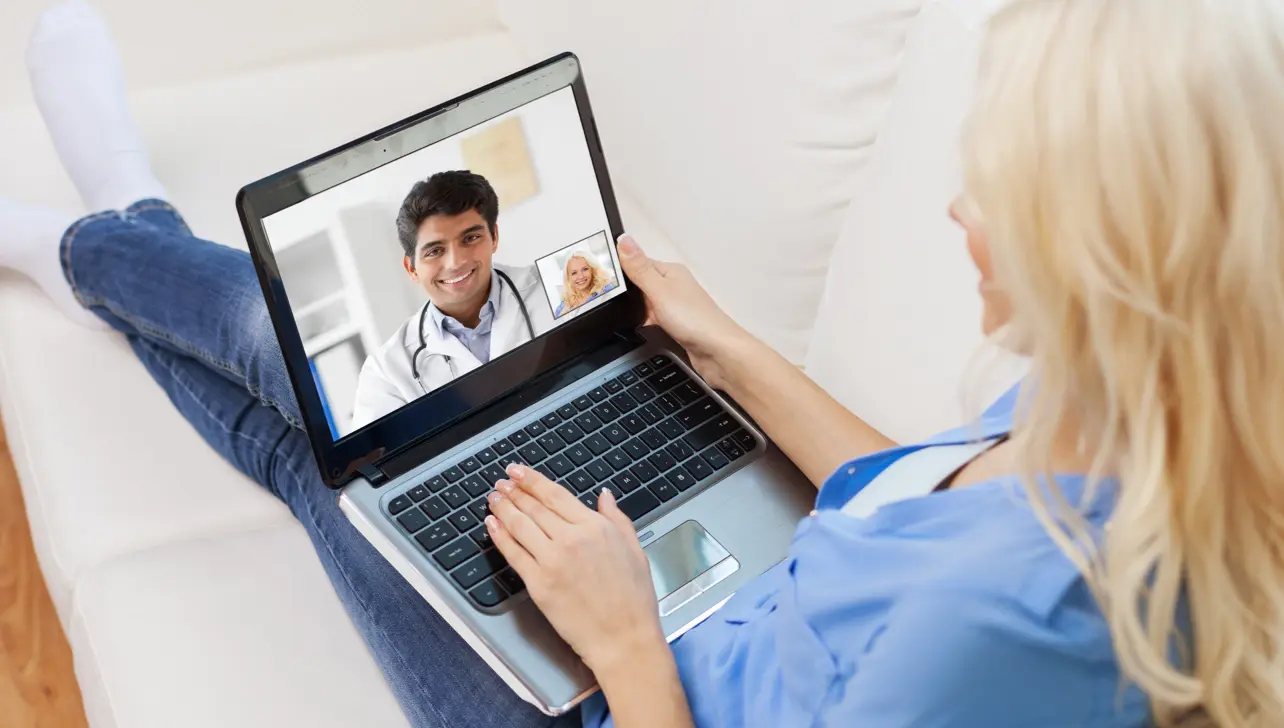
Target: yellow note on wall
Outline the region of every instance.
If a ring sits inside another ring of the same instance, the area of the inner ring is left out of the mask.
[[[463,159],[469,170],[486,178],[497,193],[501,209],[511,207],[536,195],[539,187],[520,117],[513,117],[463,139],[461,143]]]

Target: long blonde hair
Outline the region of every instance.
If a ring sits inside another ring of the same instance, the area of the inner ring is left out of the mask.
[[[1284,38],[1284,7],[1264,0],[1016,0],[993,17],[983,53],[980,88],[965,140],[965,187],[985,220],[999,285],[1010,299],[1014,315],[1002,334],[1031,357],[1031,386],[1025,388],[1016,430],[1028,494],[1046,528],[1091,584],[1108,619],[1121,669],[1148,695],[1159,725],[1284,726]],[[1048,473],[1053,443],[1068,427],[1077,432],[1084,453],[1094,458],[1090,483],[1112,474],[1120,482],[1117,500],[1103,538],[1095,539],[1058,490],[1036,487],[1036,473]],[[1174,613],[1185,599],[1194,633],[1186,635]]]
[[[566,310],[571,310],[581,305],[594,295],[600,294],[611,281],[610,277],[597,263],[591,256],[581,253],[575,253],[568,258],[564,267],[564,282],[562,296]],[[591,283],[587,291],[581,291],[573,285],[571,272],[572,264],[577,259],[582,260],[589,266],[592,272]]]

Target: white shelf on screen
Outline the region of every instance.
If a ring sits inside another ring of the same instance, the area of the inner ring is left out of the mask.
[[[361,336],[362,332],[361,328],[354,324],[349,324],[325,332],[311,339],[304,342],[305,353],[310,358],[349,339]]]
[[[299,320],[306,318],[313,314],[323,311],[330,306],[344,301],[348,295],[346,290],[341,289],[320,299],[307,304],[300,308],[294,311],[296,319]]]

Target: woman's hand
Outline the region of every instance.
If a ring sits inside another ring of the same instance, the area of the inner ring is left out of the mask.
[[[611,492],[603,487],[599,500],[599,510],[594,512],[564,488],[529,467],[511,464],[507,470],[510,480],[500,480],[490,498],[491,516],[486,517],[486,526],[495,545],[526,584],[530,596],[558,632],[603,683],[621,668],[627,670],[637,657],[661,647],[669,654],[661,626],[648,563],[629,518],[619,509]]]
[[[622,236],[617,250],[625,273],[645,294],[651,323],[658,324],[685,348],[698,372],[710,385],[729,394],[817,487],[836,469],[850,459],[891,447],[896,444],[853,414],[777,352],[751,336],[722,311],[684,266],[650,260],[629,236]]]
[[[620,240],[618,250],[622,267],[628,276],[645,294],[648,310],[648,323],[660,326],[686,350],[699,374],[715,388],[726,389],[726,373],[720,362],[737,343],[749,338],[749,334],[719,307],[686,267],[679,264],[656,261],[649,259],[630,235],[623,235]]]

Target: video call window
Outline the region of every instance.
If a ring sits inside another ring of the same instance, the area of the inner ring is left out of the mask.
[[[622,293],[625,287],[574,96],[569,86],[417,151],[265,218],[264,224],[334,439],[339,439],[387,415]]]
[[[554,319],[560,321],[589,308],[593,303],[606,298],[618,288],[621,278],[605,230],[536,261]]]

